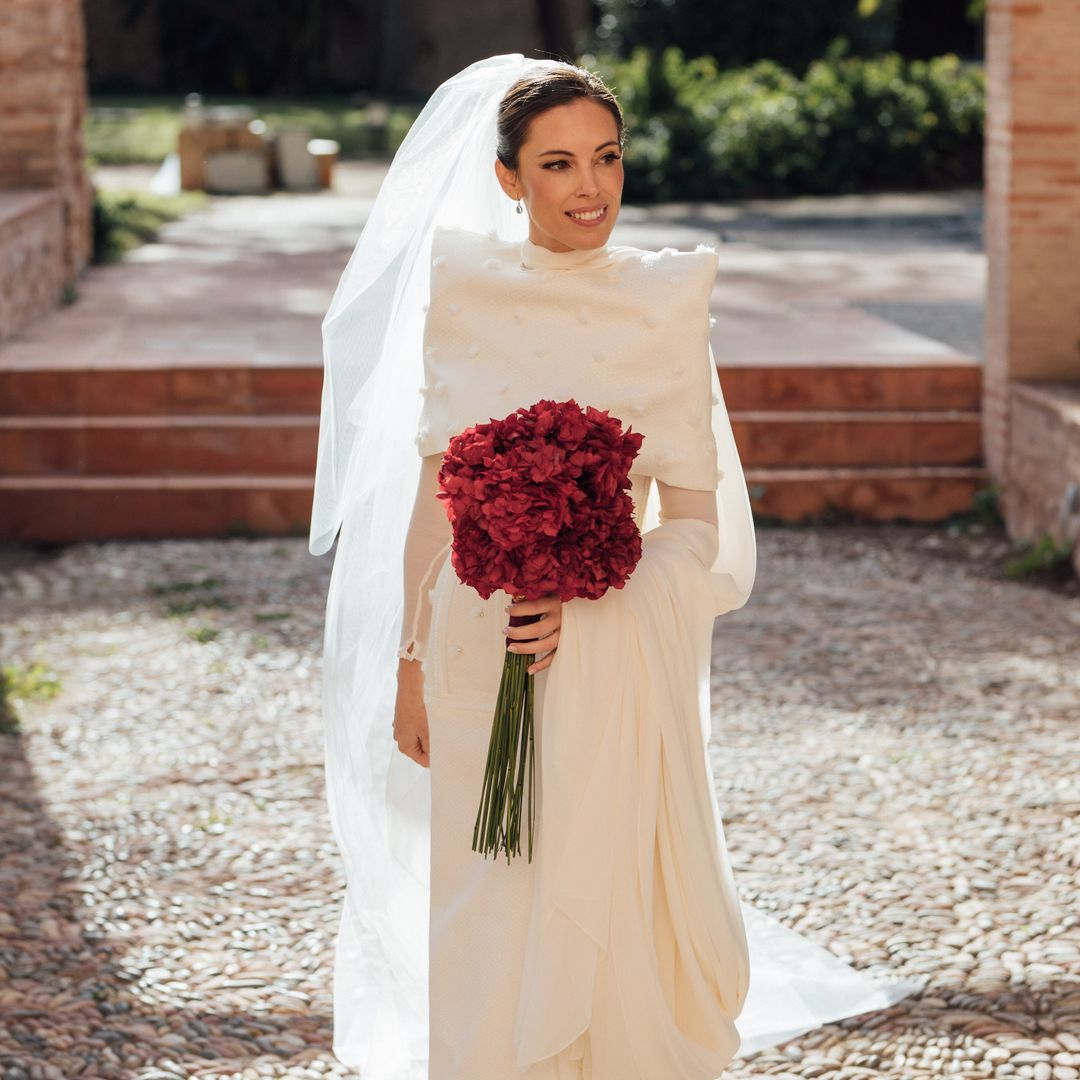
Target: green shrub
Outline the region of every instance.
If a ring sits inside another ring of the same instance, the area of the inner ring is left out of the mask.
[[[604,56],[585,56],[582,62],[598,71],[616,92],[627,120],[626,199],[652,201],[836,193],[885,188],[919,188],[978,184],[981,180],[984,91],[983,73],[950,54],[924,61],[908,61],[893,52],[872,58],[850,56],[841,37],[800,78],[774,61],[764,59],[746,67],[722,70],[711,57],[686,58],[676,46],[657,51],[641,46],[625,60]]]
[[[101,189],[95,187],[93,193],[92,216],[92,259],[94,263],[107,263],[119,261],[128,250],[155,238],[161,225],[205,204],[208,200],[205,194],[200,192],[183,192],[174,196],[160,195],[138,189]]]

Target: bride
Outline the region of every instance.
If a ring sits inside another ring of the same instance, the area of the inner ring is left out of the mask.
[[[615,96],[595,74],[570,64],[509,54],[474,63],[437,88],[400,147],[323,322],[325,376],[310,550],[321,555],[338,539],[327,605],[324,664],[327,796],[347,880],[334,969],[334,1054],[371,1080],[715,1080],[732,1060],[843,1017],[885,1007],[922,987],[922,980],[874,978],[738,899],[708,758],[711,636],[715,618],[746,604],[756,573],[756,548],[748,495],[710,348],[708,303],[719,261],[715,249],[652,252],[610,242],[623,190],[623,118]],[[643,553],[627,583],[595,600],[482,598],[456,577],[449,555],[453,537],[437,491],[440,460],[451,435],[544,398],[603,408],[645,437],[629,478]],[[488,860],[471,847],[505,648],[530,654],[536,694],[536,848],[534,857]],[[512,615],[540,615],[528,625],[510,625]]]

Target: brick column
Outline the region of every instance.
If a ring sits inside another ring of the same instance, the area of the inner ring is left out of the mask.
[[[0,190],[54,189],[59,195],[63,213],[62,265],[65,280],[72,281],[88,261],[91,245],[91,193],[85,166],[83,126],[87,105],[85,65],[85,34],[81,0],[18,0],[0,3]]]
[[[984,453],[989,470],[1002,485],[1004,512],[1011,537],[1033,540],[1046,533],[1061,541],[1078,535],[1080,427],[1077,421],[1080,392],[1080,5],[1080,0],[989,0],[987,23],[987,134],[985,148],[985,236],[988,259],[988,276],[983,407]]]
[[[1000,472],[1007,438],[1003,423],[1008,379],[1080,380],[1080,60],[1080,0],[1046,0],[1042,3],[990,0],[987,29],[988,110],[986,148],[986,242],[989,261],[986,336],[986,398],[987,460],[992,472]]]

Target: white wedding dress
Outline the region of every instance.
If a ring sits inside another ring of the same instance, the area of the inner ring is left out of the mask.
[[[740,900],[728,858],[709,757],[711,643],[715,618],[746,603],[754,574],[754,547],[746,493],[708,342],[707,301],[716,267],[715,252],[654,254],[623,247],[561,253],[455,230],[437,230],[425,351],[425,400],[416,441],[422,456],[417,497],[403,557],[405,604],[398,655],[422,663],[430,744],[430,890],[425,913],[396,897],[346,896],[335,968],[335,1054],[370,1080],[713,1080],[735,1059],[840,1018],[884,1007],[922,987],[923,980],[872,978]],[[538,399],[571,397],[629,420],[646,437],[630,478],[643,555],[622,589],[564,603],[559,645],[550,667],[536,675],[536,829],[533,857],[486,858],[471,848],[504,651],[507,593],[498,590],[485,600],[458,579],[449,558],[450,526],[436,497],[438,464],[449,434]],[[426,943],[393,937],[381,906],[400,903],[428,922]],[[419,956],[427,959],[427,986],[403,986],[398,970],[415,970]],[[422,767],[397,754],[390,768],[398,777]]]
[[[708,681],[712,609],[704,568],[715,540],[715,526],[687,514],[709,510],[702,493],[660,486],[661,526],[644,535],[642,560],[622,590],[564,604],[561,641],[553,666],[536,674],[537,821],[542,839],[530,864],[524,852],[507,862],[471,851],[503,652],[506,592],[483,599],[458,580],[448,557],[449,526],[431,491],[438,459],[428,458],[421,469],[429,500],[418,500],[409,550],[412,624],[399,655],[423,655],[431,773],[430,1080],[651,1080],[655,1077],[714,1080],[731,1060],[847,1015],[885,1007],[923,985],[915,980],[874,981],[771,917],[738,902],[716,806],[697,694]],[[652,478],[631,474],[639,528]],[[558,874],[543,881],[554,846]]]

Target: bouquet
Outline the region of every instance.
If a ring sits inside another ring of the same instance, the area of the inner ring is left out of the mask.
[[[452,437],[439,470],[440,497],[452,526],[451,562],[460,580],[486,599],[499,588],[521,601],[557,593],[564,602],[575,597],[597,599],[609,588],[621,588],[641,558],[642,544],[628,490],[630,466],[645,438],[603,411],[568,400],[560,402],[544,399],[500,419],[476,425]],[[525,776],[528,772],[528,859],[532,858],[534,816],[533,793],[534,766],[533,745],[534,676],[526,672],[534,656],[510,651],[507,642],[472,847],[486,855],[504,848],[508,857],[520,853],[520,820]],[[511,616],[511,625],[527,625],[541,616]]]

